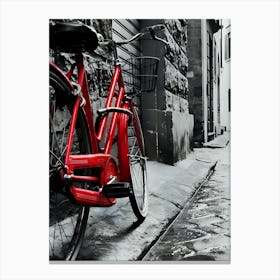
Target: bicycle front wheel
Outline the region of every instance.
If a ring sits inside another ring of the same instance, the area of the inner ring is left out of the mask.
[[[120,118],[119,135],[119,141],[121,141],[119,153],[119,158],[121,173],[130,181],[131,185],[131,192],[129,197],[132,208],[135,215],[141,223],[145,218],[147,214],[148,210],[148,200],[147,175],[146,162],[144,141],[143,134],[141,128],[139,119],[136,111],[134,111],[133,118],[133,123],[130,125],[128,125],[128,115],[122,114]]]
[[[50,150],[49,161],[49,185],[50,189],[49,202],[49,260],[75,260],[80,248],[88,219],[89,207],[80,206],[70,201],[67,187],[61,179],[61,172],[63,171],[65,154],[70,123],[75,98],[71,96],[69,86],[54,73],[50,70],[50,76],[49,111],[49,146]],[[85,117],[83,111],[79,110],[74,136],[73,146],[71,152],[73,154],[85,154],[91,152],[89,136]],[[86,183],[79,183],[77,187],[87,188]],[[82,176],[84,171],[80,171]]]

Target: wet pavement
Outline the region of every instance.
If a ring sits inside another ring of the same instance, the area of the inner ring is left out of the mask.
[[[155,162],[148,162],[148,167],[149,195],[148,199],[149,203],[149,210],[148,215],[142,224],[137,224],[129,202],[128,198],[120,198],[114,206],[107,208],[101,208],[95,207],[90,209],[90,214],[86,231],[85,238],[78,256],[78,260],[99,261],[133,261],[141,259],[149,249],[151,245],[165,230],[168,226],[181,211],[186,203],[201,184],[215,165],[215,161],[204,162],[198,161],[194,158],[185,162],[179,167],[172,166]]]
[[[149,261],[209,261],[230,262],[230,170],[229,153],[230,145],[224,147],[229,141],[220,141],[220,143],[214,143],[207,148],[199,149],[198,155],[201,160],[207,160],[209,153],[209,149],[215,148],[215,156],[218,161],[214,171],[207,183],[202,186],[197,193],[193,201],[189,202],[186,206],[161,237],[149,251],[142,260]]]
[[[179,260],[181,255],[180,250],[186,249],[184,256],[189,253],[189,257],[199,256],[197,252],[206,255],[203,245],[211,233],[209,228],[209,223],[217,223],[216,232],[220,231],[219,240],[211,236],[211,244],[216,242],[220,247],[221,241],[225,243],[225,239],[229,240],[228,233],[223,234],[219,227],[219,223],[226,222],[221,218],[229,207],[224,205],[225,210],[218,213],[217,204],[221,205],[221,201],[228,201],[225,199],[218,199],[215,201],[207,201],[211,196],[218,193],[226,198],[228,194],[223,194],[216,187],[209,193],[209,197],[205,197],[207,188],[201,188],[201,202],[197,204],[196,215],[187,219],[191,221],[182,220],[180,227],[183,228],[175,239],[165,246],[169,252],[169,256],[163,254],[161,258],[152,253],[153,244],[162,237],[171,224],[175,224],[174,219],[186,216],[181,214],[191,202],[194,195],[205,181],[216,165],[217,161],[221,160],[221,149],[205,148],[200,148],[191,153],[186,160],[179,162],[174,166],[164,164],[156,162],[148,162],[149,202],[149,211],[148,215],[143,223],[139,225],[136,221],[128,199],[126,198],[119,199],[114,206],[107,208],[94,207],[90,209],[90,213],[84,241],[80,250],[77,260],[82,261],[93,261],[114,262],[148,260]],[[193,243],[194,247],[182,247],[179,242],[194,241],[195,238],[199,241]],[[204,208],[212,209],[213,212],[204,216],[210,216],[206,219],[199,219],[198,216],[202,216],[205,210]],[[222,169],[220,177],[227,176]],[[229,163],[225,167],[226,171],[229,165]],[[189,229],[185,235],[186,227]],[[214,249],[215,246],[207,246]],[[216,180],[220,180],[217,176]],[[181,241],[178,240],[182,237]]]

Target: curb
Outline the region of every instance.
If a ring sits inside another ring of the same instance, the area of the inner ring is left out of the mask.
[[[200,182],[192,195],[187,199],[185,204],[183,208],[173,217],[172,218],[166,226],[167,227],[163,228],[161,234],[156,237],[150,245],[150,247],[146,250],[142,252],[138,259],[141,260],[143,260],[145,263],[145,256],[149,254],[149,252],[153,250],[153,249],[157,244],[157,243],[165,232],[166,232],[171,228],[173,224],[176,220],[179,215],[183,212],[183,210],[189,209],[192,205],[196,197],[202,186],[204,186],[207,182],[213,173],[217,164],[217,161],[215,161],[213,165],[211,165],[207,174],[205,178]]]
[[[227,146],[230,140],[230,134],[225,132],[224,134],[220,135],[211,141],[208,142],[203,144],[203,147],[206,148],[213,148],[211,149],[219,148],[223,148]]]
[[[203,148],[209,148],[214,149],[219,148],[223,148],[227,146],[229,142],[229,140],[227,140],[224,144],[220,145],[221,144],[207,144],[207,143],[203,145]]]

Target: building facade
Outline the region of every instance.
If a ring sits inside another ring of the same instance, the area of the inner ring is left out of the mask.
[[[188,20],[188,44],[189,64],[188,77],[189,83],[190,111],[194,116],[194,133],[193,137],[194,145],[199,147],[211,140],[224,131],[230,129],[230,118],[229,118],[230,104],[230,31],[225,33],[222,20],[201,19],[203,20]],[[230,21],[223,21],[227,23],[227,30],[230,30]]]
[[[217,61],[217,65],[219,65],[219,74],[220,88],[219,86],[220,94],[220,133],[223,133],[223,131],[230,131],[231,129],[230,121],[231,107],[231,82],[230,78],[231,74],[231,23],[229,19],[220,20],[221,29],[216,34],[218,45],[217,51],[219,52],[219,61]]]

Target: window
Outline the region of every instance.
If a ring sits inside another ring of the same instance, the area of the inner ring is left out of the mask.
[[[231,89],[229,89],[228,92],[228,111],[231,112]]]
[[[230,32],[226,34],[225,37],[225,60],[227,60],[231,58],[231,36]]]
[[[216,80],[217,71],[216,67],[217,53],[216,46],[216,42],[214,39],[214,49],[213,62],[214,70],[213,68],[214,72],[213,77],[214,75],[214,80]]]

